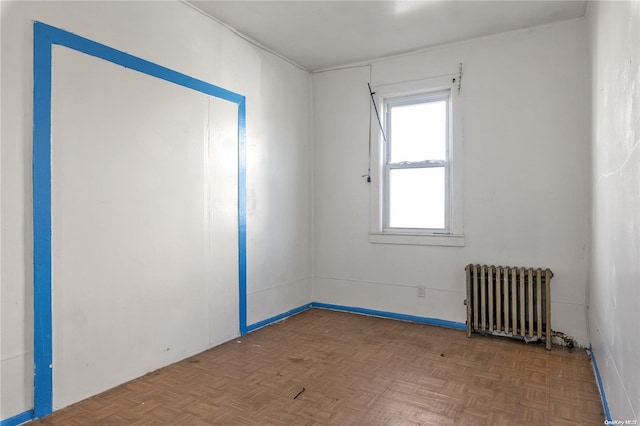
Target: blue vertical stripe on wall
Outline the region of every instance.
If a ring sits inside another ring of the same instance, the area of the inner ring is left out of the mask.
[[[33,188],[34,262],[34,414],[37,418],[52,412],[52,335],[51,292],[51,178],[50,155],[52,54],[51,42],[45,28],[40,23],[34,23],[34,57],[33,70],[34,74],[33,135],[33,162],[32,166]]]
[[[247,290],[246,286],[247,280],[247,229],[246,206],[246,103],[244,99],[238,105],[238,249],[239,285],[239,322],[240,334],[243,335],[247,333]]]

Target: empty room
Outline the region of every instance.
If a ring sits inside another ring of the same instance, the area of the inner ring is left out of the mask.
[[[194,1],[1,1],[0,6],[0,425],[566,425],[639,424],[640,406],[640,1]]]

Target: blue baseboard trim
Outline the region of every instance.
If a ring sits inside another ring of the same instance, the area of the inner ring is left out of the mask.
[[[391,312],[374,310],[363,308],[315,302],[312,302],[283,313],[247,326],[246,333],[242,333],[242,335],[266,326],[312,308],[318,308],[374,316],[383,318],[399,320],[463,330],[467,329],[466,324],[457,322],[433,318],[416,316]]]
[[[588,350],[589,352],[593,367],[600,393],[604,410],[605,412],[606,420],[610,422],[612,421],[611,415],[607,400],[603,383],[598,367],[595,355],[592,346],[590,345]]]
[[[451,321],[438,319],[390,312],[374,310],[363,308],[330,304],[317,302],[313,302],[310,306],[317,308],[340,311],[367,315],[379,317],[413,322],[450,328],[464,330],[468,329],[466,324]]]
[[[11,417],[0,421],[0,426],[16,426],[34,419],[34,410],[29,410]]]
[[[309,303],[288,311],[270,318],[263,320],[253,324],[246,327],[246,332],[250,332],[286,318],[299,313],[307,310],[312,307],[312,303]],[[244,335],[245,333],[241,333]]]

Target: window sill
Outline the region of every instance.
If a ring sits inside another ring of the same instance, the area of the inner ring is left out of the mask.
[[[376,244],[389,244],[412,245],[446,246],[453,247],[461,247],[465,246],[465,240],[464,235],[435,235],[431,234],[427,235],[409,234],[374,233],[369,233],[369,242]]]

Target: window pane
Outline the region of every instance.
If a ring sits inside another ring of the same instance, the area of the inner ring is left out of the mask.
[[[446,137],[447,115],[447,101],[436,101],[409,105],[391,106],[390,111],[390,146],[390,162],[434,160],[446,160]]]
[[[435,167],[433,168],[403,169],[391,169],[389,177],[389,228],[422,228],[445,229],[445,167]]]

